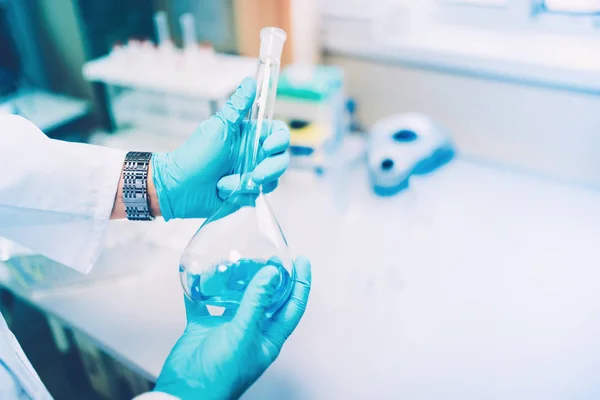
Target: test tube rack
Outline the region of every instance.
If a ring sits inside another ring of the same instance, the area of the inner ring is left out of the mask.
[[[108,55],[86,63],[83,68],[83,75],[88,81],[106,85],[108,107],[117,128],[133,125],[161,131],[170,134],[190,135],[201,121],[217,111],[245,77],[254,75],[256,67],[256,59],[215,53],[209,50],[192,52],[177,49],[168,45],[155,46],[150,42],[133,41],[124,46],[118,46]]]

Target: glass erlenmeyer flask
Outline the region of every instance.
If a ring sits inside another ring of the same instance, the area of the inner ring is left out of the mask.
[[[228,308],[237,308],[248,284],[259,269],[267,265],[275,266],[279,271],[278,289],[266,313],[272,314],[288,299],[295,276],[295,267],[284,236],[259,186],[252,180],[251,174],[256,166],[261,135],[265,137],[271,131],[282,49],[286,38],[285,32],[277,28],[263,28],[261,32],[261,44],[257,75],[257,93],[247,122],[243,125],[244,157],[242,161],[240,186],[230,196],[216,213],[205,221],[187,246],[181,258],[180,265],[181,282],[186,294],[191,300]]]

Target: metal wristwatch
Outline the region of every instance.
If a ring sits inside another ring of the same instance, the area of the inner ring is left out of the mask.
[[[152,153],[148,152],[128,152],[125,158],[122,174],[123,182],[123,192],[122,197],[125,208],[126,215],[129,220],[140,221],[151,221],[155,219],[150,212],[148,190],[148,171]]]

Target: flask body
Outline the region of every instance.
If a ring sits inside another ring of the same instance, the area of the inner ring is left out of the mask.
[[[180,269],[181,281],[185,294],[190,300],[229,309],[237,309],[248,285],[258,270],[266,266],[274,266],[280,272],[276,290],[266,314],[272,314],[285,303],[289,297],[295,275],[294,263],[282,231],[263,194],[246,193],[239,191],[233,193],[217,213],[205,221],[189,243],[180,260]]]

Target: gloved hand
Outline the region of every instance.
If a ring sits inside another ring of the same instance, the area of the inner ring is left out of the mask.
[[[199,128],[181,147],[170,153],[155,153],[152,158],[153,181],[157,192],[158,201],[162,216],[167,220],[174,218],[205,218],[215,212],[229,194],[236,189],[239,182],[239,175],[231,175],[240,162],[243,155],[241,129],[244,119],[252,105],[256,91],[256,81],[251,78],[246,78],[224,106],[218,113],[202,123]],[[270,136],[261,138],[262,145],[259,154],[259,163],[253,173],[253,178],[256,183],[263,185],[263,192],[268,193],[276,188],[279,177],[285,172],[289,163],[289,156],[286,151],[289,146],[290,138],[289,129],[282,121],[274,121]]]
[[[190,399],[229,399],[238,398],[255,382],[277,357],[284,343],[296,327],[305,311],[311,286],[311,267],[308,259],[298,258],[295,263],[297,276],[290,299],[269,320],[264,313],[274,293],[278,279],[278,272],[276,268],[267,266],[259,270],[248,286],[235,316],[211,317],[204,305],[190,302],[186,297],[187,328],[172,350],[165,363],[154,390],[167,393],[185,400]]]

